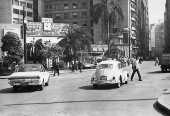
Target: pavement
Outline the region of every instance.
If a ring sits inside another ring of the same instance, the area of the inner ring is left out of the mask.
[[[168,90],[159,97],[158,97],[157,101],[158,107],[162,110],[167,114],[169,115],[167,116],[170,116],[170,89]]]
[[[158,96],[157,103],[158,107],[164,111],[170,116],[170,89],[168,89],[168,90],[159,97]],[[70,70],[60,70],[60,74],[64,74],[75,73]],[[0,76],[0,79],[8,79],[9,76]],[[52,74],[53,76],[53,72],[51,71],[49,71],[51,76]],[[128,69],[129,69],[129,67],[125,68]],[[78,72],[80,71],[76,71],[74,72]],[[84,71],[86,71],[85,69]]]

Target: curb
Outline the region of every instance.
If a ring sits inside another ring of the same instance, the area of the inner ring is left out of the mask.
[[[161,98],[163,95],[159,97],[158,98],[156,102],[156,103],[160,110],[164,112],[169,116],[170,114],[170,108],[166,107],[163,103],[162,104],[160,99],[163,99]]]

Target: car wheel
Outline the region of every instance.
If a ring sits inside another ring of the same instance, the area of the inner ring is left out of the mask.
[[[116,82],[116,87],[119,88],[120,88],[121,84],[119,81],[117,84]]]
[[[41,92],[44,88],[44,79],[42,83],[42,84],[38,86],[38,88]]]
[[[99,85],[93,84],[93,88],[97,88],[98,86]]]
[[[49,86],[49,78],[48,80],[45,84],[45,86]]]
[[[16,91],[18,91],[19,87],[17,86],[13,86],[13,90]]]
[[[125,81],[125,84],[128,84],[128,81]]]

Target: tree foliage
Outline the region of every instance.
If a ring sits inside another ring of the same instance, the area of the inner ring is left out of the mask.
[[[68,62],[72,60],[77,57],[77,52],[81,50],[88,50],[90,49],[90,45],[92,41],[92,38],[89,32],[83,29],[77,25],[70,25],[68,28],[68,32],[66,34],[65,38],[59,42],[59,44],[62,48],[63,46],[64,51],[63,54],[65,57],[65,61]]]
[[[9,61],[7,62],[10,63],[14,61],[18,62],[23,58],[24,52],[21,41],[16,33],[10,32],[6,32],[8,33],[4,35],[6,36],[3,36],[2,40],[1,40],[3,44],[2,45],[1,50],[2,48],[2,51],[7,53],[7,55],[5,59]]]

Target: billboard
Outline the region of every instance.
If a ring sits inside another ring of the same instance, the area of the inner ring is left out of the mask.
[[[51,24],[47,26],[45,31],[44,28],[44,23],[38,22],[29,22],[27,25],[27,36],[49,36],[47,37],[52,36],[56,36],[54,37],[58,36],[56,37],[61,36],[65,36],[65,33],[67,33],[67,31],[69,24],[59,23],[49,23]]]
[[[91,45],[92,51],[100,52],[104,52],[108,50],[108,45],[104,44],[100,45],[94,44]]]

